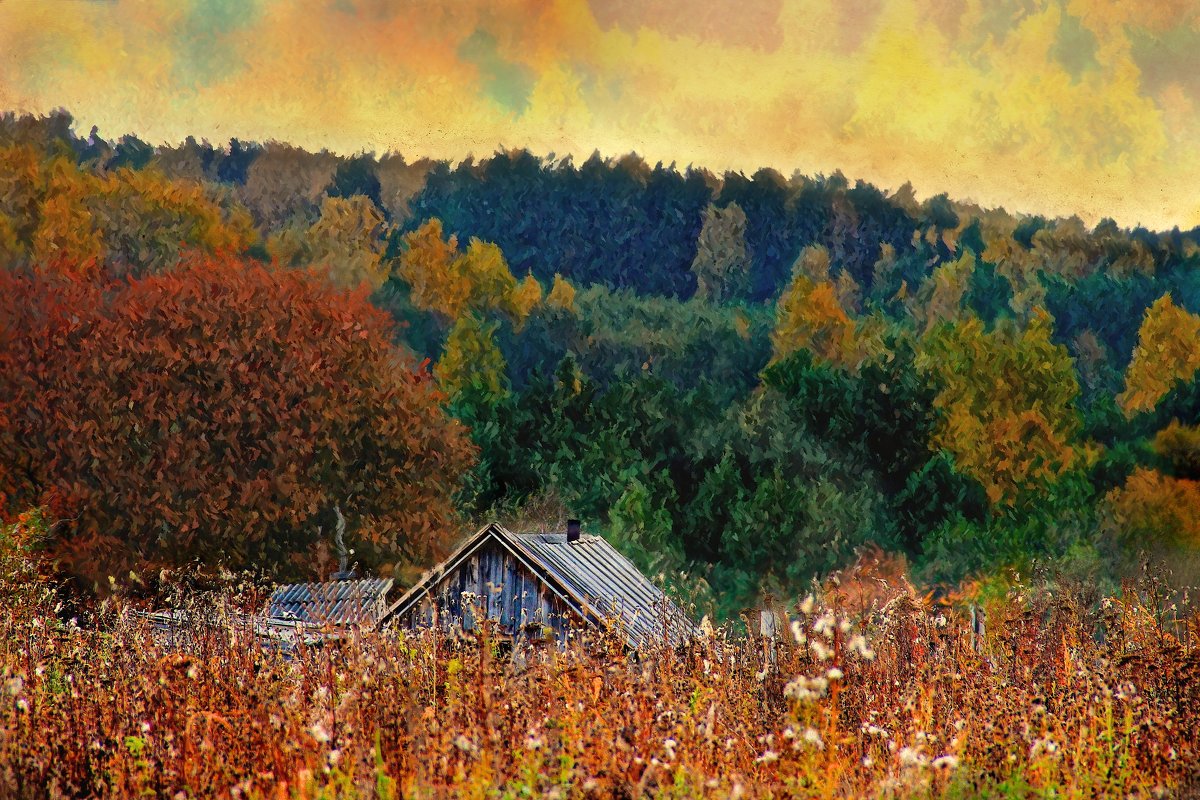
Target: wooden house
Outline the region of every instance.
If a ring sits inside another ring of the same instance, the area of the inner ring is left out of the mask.
[[[514,638],[553,638],[563,643],[572,629],[587,625],[617,632],[632,650],[661,644],[676,646],[691,638],[697,630],[692,620],[624,556],[600,536],[581,534],[578,521],[571,520],[567,532],[514,534],[496,523],[485,526],[439,565],[428,572],[392,606],[387,615],[398,626],[414,630],[424,627],[473,629],[479,615],[495,621],[502,635]]]

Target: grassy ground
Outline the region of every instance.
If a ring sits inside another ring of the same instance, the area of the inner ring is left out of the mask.
[[[292,659],[261,650],[209,606],[182,650],[163,647],[151,630],[115,602],[81,627],[54,611],[59,598],[35,584],[9,581],[0,614],[0,796],[8,798],[77,796],[290,798],[409,797],[1184,797],[1200,793],[1200,654],[1194,649],[1197,619],[1180,620],[1168,597],[1130,586],[1122,600],[1084,602],[1077,593],[1018,587],[989,602],[987,636],[974,647],[964,615],[952,608],[928,610],[902,590],[864,594],[840,590],[791,606],[772,668],[765,665],[762,642],[713,634],[685,653],[655,652],[634,660],[603,639],[581,639],[565,652],[545,651],[515,665],[485,631],[453,641],[383,632],[300,653]]]

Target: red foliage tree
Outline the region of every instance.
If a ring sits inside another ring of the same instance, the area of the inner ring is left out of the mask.
[[[0,404],[0,417],[9,420],[0,435],[0,477],[15,500],[53,503],[55,512],[72,520],[57,538],[58,554],[77,575],[95,580],[129,567],[177,564],[195,559],[237,567],[259,565],[298,574],[311,559],[336,504],[352,523],[347,537],[363,561],[421,561],[439,552],[451,527],[453,489],[471,454],[464,430],[441,407],[442,396],[413,361],[392,346],[389,318],[368,303],[364,294],[339,290],[304,272],[270,269],[227,257],[192,256],[170,273],[107,288],[45,276],[0,275],[0,319],[7,320],[0,336],[0,374],[8,375]]]

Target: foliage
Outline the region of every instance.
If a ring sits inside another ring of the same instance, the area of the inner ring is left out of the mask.
[[[8,260],[54,271],[72,270],[85,277],[113,278],[138,277],[170,269],[178,263],[186,246],[211,252],[242,251],[255,239],[249,217],[243,210],[225,204],[216,193],[201,184],[169,180],[152,170],[136,171],[124,168],[101,174],[87,173],[62,157],[43,162],[29,147],[0,148],[0,219],[7,220],[16,241],[9,240]]]
[[[0,353],[16,384],[3,398],[18,448],[5,451],[6,473],[16,478],[14,500],[45,501],[70,523],[54,541],[56,552],[75,573],[94,582],[139,564],[177,564],[193,559],[232,566],[275,565],[284,571],[303,572],[316,549],[326,547],[320,528],[335,505],[356,523],[351,533],[365,560],[423,559],[438,551],[453,513],[449,502],[457,475],[467,463],[467,447],[460,429],[439,408],[440,394],[409,358],[392,348],[387,320],[358,294],[342,292],[301,272],[281,272],[235,260],[193,256],[170,274],[146,278],[109,291],[59,278],[0,272],[0,296],[15,307]]]
[[[552,288],[545,298],[546,306],[568,312],[575,312],[574,304],[576,292],[573,286],[560,275],[556,273],[553,278]]]
[[[1145,467],[1138,467],[1128,478],[1124,485],[1110,493],[1108,500],[1113,505],[1114,521],[1121,527],[1123,535],[1133,546],[1153,550],[1168,546],[1200,547],[1200,482],[1190,478],[1173,477]]]
[[[473,384],[479,384],[482,389],[493,395],[500,394],[503,390],[505,367],[503,356],[497,348],[494,339],[495,323],[486,323],[473,313],[467,312],[456,321],[450,331],[443,354],[437,365],[436,374],[441,386],[452,395]]]
[[[577,168],[570,161],[544,162],[525,151],[502,152],[477,164],[469,159],[453,168],[446,164],[436,164],[427,176],[424,188],[411,201],[410,231],[431,219],[439,219],[449,231],[497,244],[518,273],[531,272],[540,282],[549,283],[556,272],[577,284],[605,283],[611,286],[632,286],[644,293],[687,297],[696,285],[689,268],[695,255],[702,214],[710,199],[710,190],[701,173],[692,171],[682,174],[661,165],[652,168],[633,156],[607,163],[596,155]],[[596,236],[597,221],[601,221],[606,234]]]
[[[185,419],[206,412],[205,376],[137,373],[167,399],[112,415],[104,404],[75,408],[81,430],[57,443],[27,435],[66,412],[46,387],[74,388],[77,377],[114,382],[106,401],[118,412],[137,358],[155,349],[138,339],[159,318],[190,319],[170,303],[137,321],[123,304],[141,296],[147,304],[198,251],[236,270],[296,271],[301,294],[362,323],[380,356],[407,349],[433,367],[442,402],[481,454],[460,484],[442,486],[465,516],[512,512],[548,496],[611,536],[647,565],[697,576],[719,593],[719,613],[731,615],[770,585],[796,586],[843,563],[866,541],[901,549],[924,576],[954,578],[1073,553],[1116,574],[1142,546],[1190,553],[1189,482],[1199,478],[1194,440],[1200,423],[1200,231],[1123,230],[1109,219],[1089,228],[1079,220],[1013,215],[940,196],[919,199],[910,185],[888,194],[842,175],[785,177],[770,169],[715,176],[700,169],[648,164],[635,155],[577,163],[517,150],[460,162],[409,161],[394,153],[346,157],[231,139],[225,146],[191,140],[158,148],[132,136],[77,135],[65,111],[41,118],[0,114],[0,492],[10,512],[97,495],[46,482],[45,465],[78,450],[71,463],[96,481],[95,469],[137,473],[105,446],[84,457],[82,447],[94,429],[148,448],[146,431],[167,412]],[[275,309],[239,307],[269,338],[304,351],[319,344],[294,329],[290,278],[276,277]],[[237,358],[248,335],[231,324],[217,333],[196,322],[192,337],[163,338],[180,360]],[[375,455],[361,443],[380,427],[364,410],[345,410],[363,422],[322,439],[329,459],[358,464],[382,483]],[[208,442],[266,437],[291,416],[212,417]],[[209,508],[186,493],[125,499],[131,517],[175,525],[159,508]],[[197,554],[220,560],[228,533],[259,501],[229,501],[230,515],[209,543],[190,531]],[[288,525],[315,531],[334,492],[355,493],[335,481],[315,512],[309,499],[278,512]],[[101,508],[114,550],[157,558],[150,532],[126,541],[126,530]],[[362,382],[311,384],[311,394],[355,398]],[[298,560],[311,543],[292,529],[280,541]],[[280,449],[269,468],[281,471],[279,497],[291,497],[288,468]],[[444,420],[430,426],[430,450],[440,447]],[[303,372],[274,380],[298,392]],[[460,454],[461,434],[447,433],[447,452]],[[448,511],[433,540],[453,536]],[[292,364],[281,350],[263,364]]]
[[[1127,414],[1152,409],[1173,387],[1176,382],[1189,382],[1200,367],[1200,316],[1188,313],[1173,303],[1170,294],[1165,294],[1148,309],[1138,332],[1138,343],[1126,374],[1125,390],[1116,398]]]
[[[382,188],[377,172],[374,158],[364,155],[359,155],[340,162],[335,169],[328,191],[330,198],[349,198],[360,197],[369,202],[376,208],[382,208],[381,195]]]
[[[273,258],[288,266],[309,268],[326,276],[330,282],[338,286],[351,289],[365,284],[373,290],[379,288],[389,276],[390,266],[384,259],[384,237],[387,231],[382,214],[364,196],[354,196],[349,198],[327,197],[322,201],[318,219],[310,224],[294,224],[271,238],[266,247]]]
[[[718,302],[745,295],[748,283],[750,264],[745,241],[746,215],[735,203],[731,203],[723,209],[712,205],[705,209],[702,226],[697,244],[697,252],[691,266],[697,281],[696,296],[702,299]]]
[[[435,220],[404,236],[405,249],[400,259],[398,276],[411,287],[413,301],[419,309],[435,312],[450,321],[456,320],[469,309],[476,312],[502,311],[517,324],[522,323],[532,305],[528,300],[528,286],[519,289],[503,253],[495,245],[472,238],[465,253],[459,251],[457,237],[452,234],[444,242],[441,223]]]
[[[1023,494],[1050,483],[1077,464],[1082,455],[1072,440],[1080,424],[1074,403],[1079,390],[1068,352],[1050,340],[1051,322],[1045,313],[1040,311],[1023,331],[1005,323],[988,333],[977,318],[938,326],[927,337],[917,365],[934,376],[940,390],[934,404],[939,420],[932,442],[954,455],[957,468],[983,485],[992,503],[1010,505]]]
[[[679,551],[678,538],[672,532],[673,523],[669,509],[674,491],[669,474],[664,471],[648,477],[645,483],[635,476],[613,505],[609,513],[609,525],[612,537],[621,550],[632,558],[649,574],[660,574],[677,571],[684,562],[684,555]]]
[[[791,284],[784,290],[777,307],[778,318],[773,336],[775,359],[782,358],[798,350],[807,350],[826,362],[856,368],[860,360],[860,342],[855,324],[841,302],[834,285],[827,277],[817,278],[818,274],[826,272],[829,257],[822,248],[808,248],[798,260]]]

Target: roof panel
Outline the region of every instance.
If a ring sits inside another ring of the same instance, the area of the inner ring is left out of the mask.
[[[386,611],[386,596],[394,583],[389,579],[368,579],[285,585],[277,588],[268,600],[266,615],[272,618],[310,623],[326,623],[335,625],[364,624],[375,625]]]
[[[550,573],[602,616],[614,614],[624,627],[631,644],[635,646],[663,641],[675,644],[691,635],[696,628],[687,615],[625,557],[603,538],[595,536],[582,536],[577,542],[568,542],[564,534],[513,534],[513,539]]]

